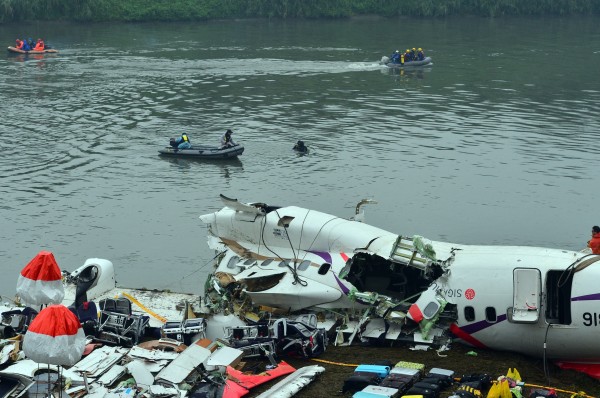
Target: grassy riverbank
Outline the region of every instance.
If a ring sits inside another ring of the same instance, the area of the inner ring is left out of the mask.
[[[0,5],[0,22],[9,22],[47,20],[65,20],[87,22],[123,21],[128,22],[163,21],[199,21],[217,19],[256,18],[345,18],[354,16],[372,14],[387,17],[405,16],[424,17],[441,17],[453,15],[475,15],[485,17],[548,15],[600,14],[600,2],[595,0],[529,0],[525,1],[503,0],[76,0],[1,0]]]

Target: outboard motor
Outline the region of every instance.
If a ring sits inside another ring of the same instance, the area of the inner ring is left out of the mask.
[[[76,309],[83,303],[88,301],[87,296],[87,292],[92,286],[95,282],[98,276],[98,267],[95,265],[90,265],[84,269],[78,274],[77,279],[75,298],[73,305]]]

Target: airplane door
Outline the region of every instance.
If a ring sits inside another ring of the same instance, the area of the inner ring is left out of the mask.
[[[537,323],[540,315],[541,293],[541,274],[538,269],[524,268],[517,268],[513,270],[513,306],[509,311],[510,314],[509,319],[515,323]]]

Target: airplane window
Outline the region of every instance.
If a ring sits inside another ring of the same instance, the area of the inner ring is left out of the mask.
[[[289,265],[289,259],[288,261],[284,260],[283,260],[279,263],[279,267],[285,267]]]
[[[239,260],[239,258],[238,256],[234,256],[228,261],[227,266],[227,268],[234,269]]]
[[[464,316],[466,320],[470,322],[475,320],[475,312],[473,307],[472,306],[468,306],[464,308]]]
[[[246,265],[250,265],[256,263],[256,260],[254,259],[248,259],[242,264]]]
[[[310,266],[311,262],[308,260],[304,260],[299,264],[297,269],[300,271],[305,271]]]
[[[263,266],[266,266],[272,263],[273,261],[273,259],[268,259],[264,261],[263,262],[261,265]]]
[[[323,263],[319,268],[318,273],[321,275],[325,275],[329,270],[331,266],[331,264],[327,263]]]
[[[486,307],[486,320],[491,323],[495,323],[497,322],[497,318],[496,311],[494,307]]]
[[[436,301],[432,301],[426,305],[423,311],[423,316],[427,319],[431,319],[437,312],[440,308],[440,303]]]

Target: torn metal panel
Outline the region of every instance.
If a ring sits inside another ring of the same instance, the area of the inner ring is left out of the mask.
[[[385,333],[386,329],[385,321],[380,318],[376,318],[370,320],[366,326],[364,332],[362,333],[362,337],[369,338],[377,339],[381,337]]]
[[[385,337],[388,340],[397,340],[400,335],[402,331],[402,326],[398,324],[394,323],[390,323],[388,330]]]
[[[187,376],[201,364],[205,362],[207,358],[211,355],[211,351],[197,344],[192,344],[159,373],[155,378],[156,382],[163,382],[170,385],[177,386],[185,380]]]
[[[134,346],[136,347],[131,348],[127,354],[130,357],[134,358],[138,358],[150,361],[168,360],[172,360],[176,358],[182,350],[178,352],[174,351],[165,351],[157,349],[149,349],[143,348],[139,346]]]
[[[288,398],[294,395],[305,386],[315,379],[318,375],[324,372],[325,368],[319,365],[313,365],[311,366],[306,366],[297,370],[283,379],[261,394],[256,397],[259,398]]]
[[[99,383],[106,386],[110,386],[118,379],[126,373],[126,367],[116,364],[115,364],[104,373],[98,380]]]
[[[173,339],[166,338],[162,338],[158,340],[145,341],[135,346],[141,348],[148,350],[155,350],[165,352],[174,352],[179,353],[185,350],[188,347],[184,343]]]
[[[127,370],[132,376],[135,380],[137,385],[143,387],[147,389],[154,384],[154,377],[152,374],[145,366],[142,362],[137,360],[133,360],[126,365]]]
[[[231,366],[233,367],[237,366],[244,355],[244,351],[239,349],[234,348],[225,346],[221,346],[216,349],[206,360],[204,364],[206,370],[210,372],[211,371],[218,371],[223,374],[224,374],[227,366]]]
[[[77,363],[73,367],[69,368],[74,371],[85,372],[89,377],[96,378],[100,376],[123,358],[130,349],[123,349],[125,348],[104,346],[95,350],[86,357]]]

